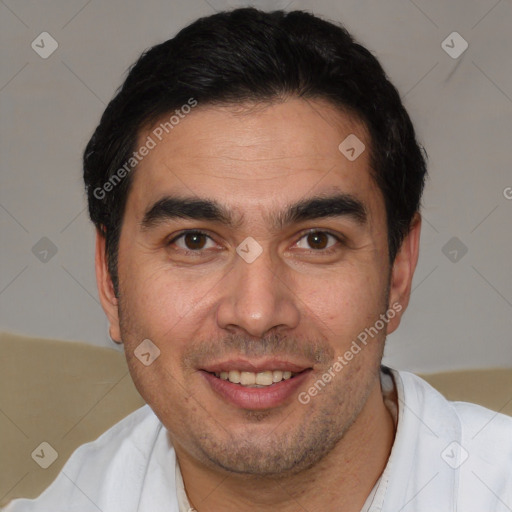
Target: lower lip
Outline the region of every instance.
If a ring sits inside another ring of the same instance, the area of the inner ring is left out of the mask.
[[[257,388],[245,387],[217,377],[209,372],[201,371],[213,390],[230,403],[240,408],[254,410],[261,410],[276,407],[281,405],[292,396],[296,395],[298,389],[304,382],[307,378],[310,371],[309,369],[300,373],[293,377],[271,385],[266,387]]]

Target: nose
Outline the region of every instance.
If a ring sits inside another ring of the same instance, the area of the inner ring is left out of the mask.
[[[251,264],[238,256],[234,263],[235,267],[228,274],[225,279],[225,287],[217,309],[217,322],[220,328],[232,331],[243,330],[251,336],[262,337],[269,331],[273,329],[293,329],[298,325],[300,318],[300,313],[297,307],[298,298],[292,287],[289,275],[290,269],[285,268],[281,261],[272,258],[267,247]]]

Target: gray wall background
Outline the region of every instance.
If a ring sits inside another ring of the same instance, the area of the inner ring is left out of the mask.
[[[398,332],[388,338],[385,362],[397,368],[423,372],[496,366],[512,367],[512,239],[510,225],[512,218],[512,0],[374,0],[321,0],[313,1],[250,2],[263,8],[304,9],[342,23],[378,57],[402,96],[429,156],[430,177],[424,198],[422,246],[410,307]],[[0,83],[1,118],[0,145],[2,181],[0,196],[1,262],[0,283],[0,330],[114,347],[107,334],[107,323],[98,301],[94,273],[94,232],[87,215],[81,176],[81,154],[105,107],[124,77],[126,70],[144,49],[170,38],[193,19],[227,8],[250,4],[233,0],[148,1],[94,0],[46,1],[0,0],[2,55]],[[47,55],[55,44],[45,32],[59,45],[51,55]]]

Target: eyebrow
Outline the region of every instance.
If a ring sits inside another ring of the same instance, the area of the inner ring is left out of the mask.
[[[363,203],[353,195],[342,193],[332,195],[318,196],[301,200],[288,206],[282,212],[268,213],[264,216],[275,231],[296,223],[323,218],[347,217],[362,225],[367,222],[367,211]],[[230,228],[235,229],[242,225],[243,215],[237,218],[223,205],[214,200],[191,197],[173,196],[166,196],[153,204],[145,212],[141,225],[143,230],[147,230],[167,221],[180,218],[193,220],[217,222],[225,225]]]

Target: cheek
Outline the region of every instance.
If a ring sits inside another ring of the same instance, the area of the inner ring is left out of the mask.
[[[123,274],[123,291],[129,302],[129,309],[138,321],[150,325],[153,330],[164,332],[188,316],[192,316],[202,309],[207,302],[209,294],[215,293],[215,279],[211,276],[198,276],[197,271],[193,277],[186,270],[170,269],[164,265],[158,265],[141,262],[125,267]]]
[[[319,327],[325,326],[328,337],[339,336],[344,340],[354,337],[365,328],[373,324],[380,314],[384,312],[386,301],[386,282],[376,271],[370,272],[365,269],[352,268],[348,271],[333,272],[328,278],[316,282],[314,286],[303,286],[301,298],[307,308],[306,314],[320,320]]]
[[[192,340],[200,339],[200,327],[206,325],[208,315],[212,310],[212,302],[215,297],[215,286],[211,279],[186,279],[164,268],[158,269],[154,266],[150,269],[139,264],[131,273],[126,268],[125,283],[121,312],[123,338],[132,375],[138,390],[148,403],[158,402],[158,390],[166,388],[169,394],[183,388],[183,376],[182,358]],[[159,356],[151,366],[144,367],[134,354],[140,343],[146,339],[151,340],[160,350]]]
[[[375,271],[370,272],[365,269],[353,267],[335,270],[331,273],[311,282],[308,278],[302,278],[301,293],[304,303],[326,313],[320,316],[326,316],[328,311],[332,314],[341,312],[345,310],[352,310],[361,308],[365,311],[371,310],[373,302],[380,302],[385,286]]]

